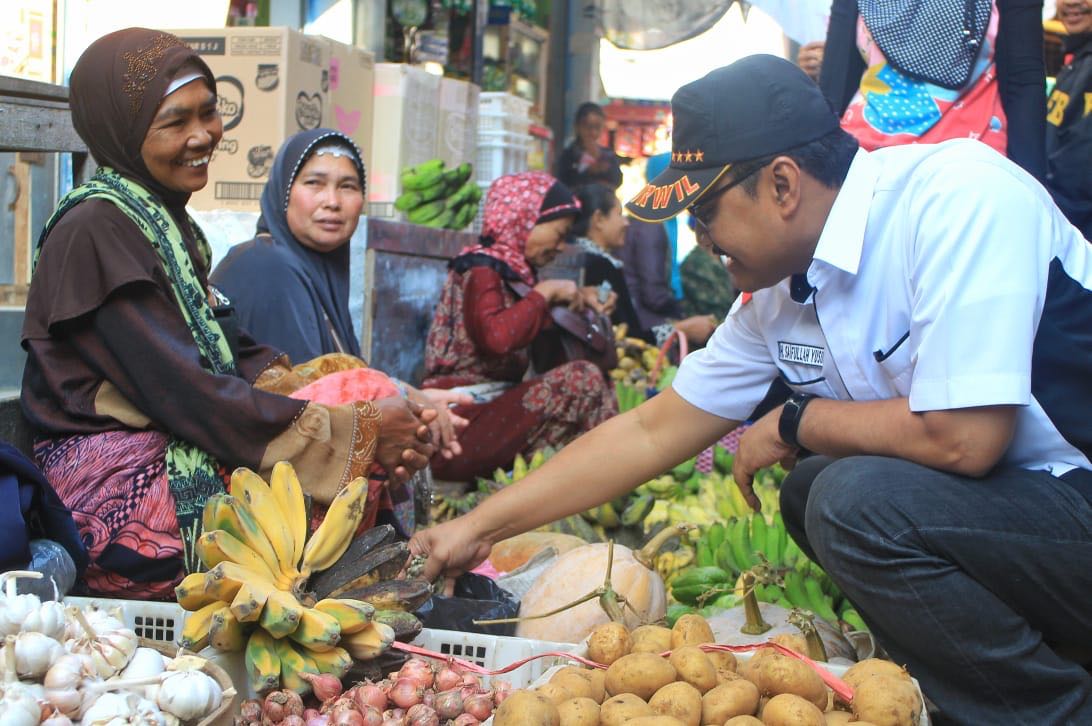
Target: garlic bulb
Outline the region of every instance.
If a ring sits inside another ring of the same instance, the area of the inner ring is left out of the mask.
[[[126,628],[125,623],[120,619],[120,610],[108,611],[93,605],[87,609],[81,611],[88,624],[97,632],[105,632],[119,630]],[[66,626],[65,639],[76,639],[84,636],[86,632],[79,620],[74,617],[70,611],[66,611],[68,616]]]
[[[14,648],[17,675],[37,679],[44,675],[51,665],[64,654],[64,649],[57,641],[39,632],[23,632],[16,636],[9,636],[14,638],[14,642],[4,646],[5,651],[9,646]]]
[[[128,665],[119,675],[124,679],[138,679],[161,674],[165,671],[164,657],[156,650],[145,647],[138,647]],[[158,688],[158,684],[147,686],[136,691],[143,694],[146,699],[154,699]]]
[[[135,715],[129,722],[134,726],[167,726],[165,716],[155,703],[147,699],[141,699],[137,704],[135,709]]]
[[[73,726],[72,720],[66,715],[55,709],[54,709],[52,713],[42,720],[40,726]]]
[[[65,647],[70,653],[83,654],[90,656],[94,670],[101,677],[108,678],[115,675],[128,665],[138,645],[138,638],[134,632],[124,627],[99,634],[79,609],[70,607],[68,613],[77,620],[84,629],[84,636],[66,641]]]
[[[140,699],[137,695],[130,693],[118,693],[106,692],[97,697],[81,718],[81,726],[104,726],[115,718],[127,723],[136,713],[135,709]]]
[[[62,603],[54,601],[45,601],[22,622],[21,629],[25,632],[37,632],[58,641],[63,641],[66,629],[65,607]]]
[[[0,726],[38,726],[41,719],[41,707],[29,688],[18,680],[15,668],[15,659],[14,636],[7,635],[3,656],[3,681],[0,685]]]
[[[168,672],[164,677],[157,695],[157,702],[160,708],[184,721],[197,719],[210,713],[220,706],[223,694],[219,685],[213,678],[200,671],[190,670]]]
[[[12,635],[18,633],[27,617],[41,606],[41,600],[35,595],[30,594],[22,595],[17,595],[17,578],[42,579],[42,573],[30,571],[10,571],[0,575],[0,588],[4,588],[5,594],[0,599],[0,636]]]
[[[68,717],[77,717],[87,697],[82,688],[94,672],[88,656],[67,654],[60,657],[47,671],[44,679],[45,693],[45,700]]]

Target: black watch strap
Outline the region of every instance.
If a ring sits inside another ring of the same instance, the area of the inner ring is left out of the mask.
[[[784,404],[780,415],[778,428],[779,434],[783,441],[794,448],[800,448],[800,444],[797,438],[800,422],[805,408],[810,401],[817,397],[813,394],[797,392],[791,395]]]

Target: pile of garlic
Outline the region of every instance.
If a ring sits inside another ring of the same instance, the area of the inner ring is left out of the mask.
[[[223,699],[234,696],[234,689],[222,690],[216,680],[202,671],[207,661],[192,654],[169,658],[150,648],[139,647],[137,635],[112,614],[99,610],[79,610],[54,601],[43,602],[32,594],[18,595],[16,581],[20,578],[41,578],[41,573],[16,571],[0,574],[0,673],[0,726],[175,726],[197,722],[220,707]]]

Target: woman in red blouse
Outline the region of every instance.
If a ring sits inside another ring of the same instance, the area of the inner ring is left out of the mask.
[[[497,178],[487,194],[481,243],[463,249],[453,261],[426,343],[426,388],[461,388],[475,397],[475,404],[457,407],[454,412],[470,421],[459,437],[464,454],[450,461],[436,456],[431,464],[437,478],[464,481],[510,466],[517,453],[529,454],[546,446],[560,446],[617,413],[614,395],[601,372],[585,360],[567,363],[524,382],[530,363],[529,347],[540,331],[550,325],[550,305],[581,306],[581,293],[574,282],[565,280],[537,280],[535,270],[557,257],[580,207],[570,190],[547,173],[529,172]],[[521,299],[508,284],[521,282],[533,289]]]

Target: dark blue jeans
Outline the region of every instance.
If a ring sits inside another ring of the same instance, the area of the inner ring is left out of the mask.
[[[894,660],[907,666],[942,712],[937,722],[978,726],[1092,724],[1092,676],[1079,665],[1058,655],[1050,644],[1092,650],[1092,505],[1070,485],[1046,473],[1002,468],[981,479],[961,477],[897,459],[863,456],[835,460],[818,456],[802,460],[782,484],[781,505],[788,530],[803,550],[819,562],[853,603]]]

